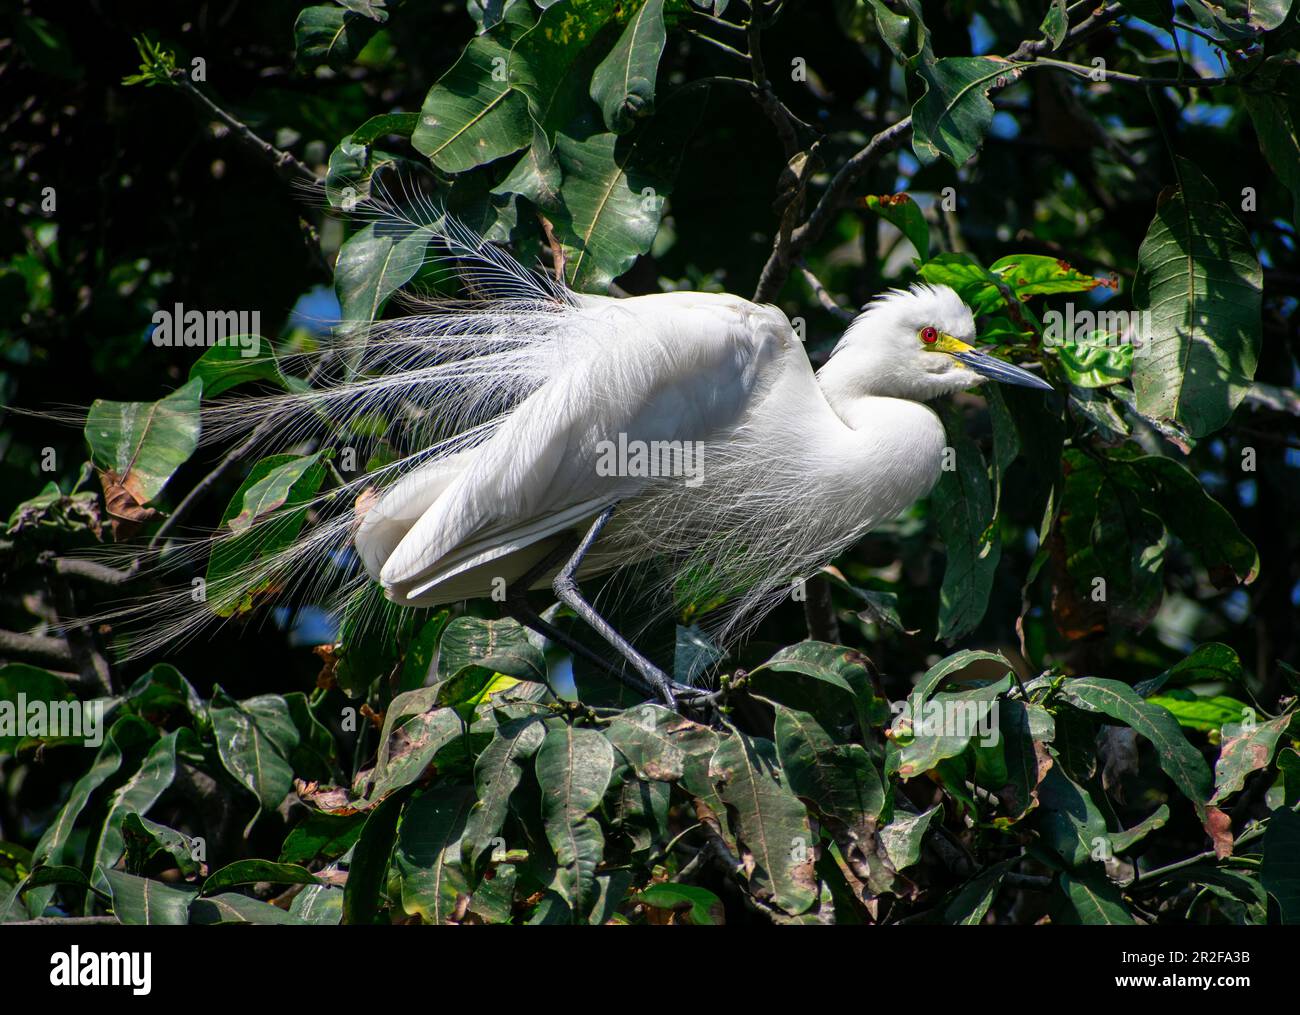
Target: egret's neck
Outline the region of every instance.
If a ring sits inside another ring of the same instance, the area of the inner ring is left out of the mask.
[[[824,396],[834,412],[845,424],[854,429],[859,429],[873,399],[882,396],[889,397],[894,393],[881,389],[879,373],[865,368],[853,350],[841,350],[817,371],[817,380]]]

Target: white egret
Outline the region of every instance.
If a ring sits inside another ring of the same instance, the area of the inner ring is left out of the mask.
[[[394,442],[410,453],[349,479],[314,502],[347,506],[293,541],[244,564],[222,597],[319,578],[322,557],[351,541],[365,569],[349,585],[373,579],[399,606],[430,606],[506,592],[509,611],[526,625],[580,653],[596,658],[527,605],[527,591],[548,587],[614,647],[635,671],[624,679],[670,703],[683,692],[599,615],[578,589],[581,580],[654,557],[668,561],[675,579],[728,594],[731,601],[716,614],[723,634],[735,634],[859,538],[928,493],[939,477],[946,436],[937,414],[923,403],[992,380],[1045,388],[1045,381],[976,349],[973,314],[950,287],[924,285],[892,291],[872,302],[847,329],[827,363],[817,372],[782,311],[727,294],[676,292],[619,299],[579,294],[528,269],[445,216],[434,227],[407,219],[403,239],[419,230],[461,275],[470,299],[432,303],[343,339],[334,351],[347,368],[337,377],[319,376],[313,389],[216,404],[204,418],[206,440],[230,440],[251,426],[287,445],[355,431],[364,420],[385,419]]]

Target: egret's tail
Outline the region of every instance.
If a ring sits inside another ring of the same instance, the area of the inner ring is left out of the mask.
[[[472,450],[492,436],[506,414],[562,368],[583,338],[582,298],[539,272],[531,271],[434,204],[405,192],[399,202],[375,180],[371,196],[354,210],[377,234],[392,241],[391,255],[405,259],[392,276],[432,280],[442,290],[453,275],[460,292],[449,297],[400,292],[407,314],[390,320],[344,322],[321,348],[281,357],[276,363],[285,391],[207,401],[201,409],[201,446],[224,448],[231,461],[256,462],[235,504],[215,531],[189,536],[173,530],[146,551],[125,544],[99,547],[90,555],[111,566],[128,567],[153,589],[86,619],[127,632],[119,643],[120,657],[133,658],[182,641],[214,622],[244,614],[263,601],[319,605],[338,614],[344,607],[374,609],[383,598],[359,596],[375,577],[350,545],[357,525],[381,492],[412,472]]]

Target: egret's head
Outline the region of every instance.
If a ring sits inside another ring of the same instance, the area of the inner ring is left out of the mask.
[[[836,395],[881,395],[924,401],[956,392],[992,380],[1051,390],[1049,385],[1035,375],[975,349],[975,328],[973,315],[954,290],[946,286],[918,284],[907,290],[894,289],[869,304],[849,327],[819,375],[825,389],[830,383]]]

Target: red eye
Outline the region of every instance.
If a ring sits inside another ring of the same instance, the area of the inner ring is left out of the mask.
[[[936,342],[938,337],[938,331],[933,327],[925,327],[920,333],[920,337],[923,342],[927,344],[932,344]]]

